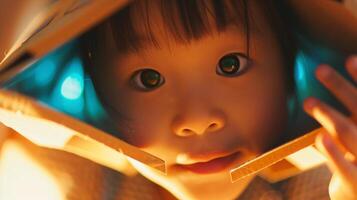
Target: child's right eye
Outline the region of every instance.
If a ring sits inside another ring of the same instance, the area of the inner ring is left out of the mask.
[[[165,81],[163,76],[158,72],[156,70],[150,69],[143,69],[136,71],[133,75],[131,79],[132,84],[138,89],[145,91],[147,91],[155,89],[161,86],[164,82]]]

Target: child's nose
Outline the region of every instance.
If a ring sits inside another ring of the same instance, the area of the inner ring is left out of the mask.
[[[195,118],[191,117],[181,118],[176,118],[173,122],[173,132],[178,136],[184,137],[196,135],[204,135],[204,134],[216,132],[222,129],[225,125],[225,120],[223,116],[219,115],[214,115],[212,116],[206,116],[198,117],[196,116]]]

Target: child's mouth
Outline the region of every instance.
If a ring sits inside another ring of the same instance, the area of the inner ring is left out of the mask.
[[[198,162],[193,164],[187,165],[182,165],[178,164],[177,166],[178,166],[183,169],[188,170],[195,173],[202,174],[215,173],[223,170],[227,168],[239,158],[241,154],[239,150],[238,152],[236,152],[226,156],[217,158],[206,162]]]

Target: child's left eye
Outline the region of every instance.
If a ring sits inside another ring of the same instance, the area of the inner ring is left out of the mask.
[[[219,61],[216,68],[216,73],[220,75],[231,77],[240,75],[241,73],[245,71],[245,70],[248,66],[248,62],[249,62],[248,58],[246,56],[239,53],[231,53],[222,57]]]

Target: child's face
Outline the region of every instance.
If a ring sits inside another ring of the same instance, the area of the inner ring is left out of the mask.
[[[157,21],[155,34],[159,40],[160,48],[148,46],[136,52],[117,56],[114,45],[103,53],[108,56],[100,62],[106,66],[99,76],[98,87],[106,99],[120,114],[115,118],[118,129],[123,135],[123,139],[166,161],[168,167],[166,176],[160,174],[151,168],[136,166],[140,172],[152,180],[162,185],[174,182],[188,187],[212,181],[217,185],[223,176],[229,182],[228,169],[260,153],[270,146],[282,133],[287,117],[286,100],[287,96],[286,79],[286,68],[278,41],[257,6],[253,6],[253,13],[254,19],[259,31],[250,31],[250,58],[246,58],[246,34],[236,26],[232,26],[220,33],[215,32],[198,40],[185,45],[177,43],[164,33],[164,28],[159,18],[152,21]],[[240,152],[234,162],[219,171],[189,170],[180,166],[180,157],[182,163],[205,161],[234,152]],[[193,159],[182,159],[182,154],[186,154]],[[143,31],[138,22],[138,31]]]

